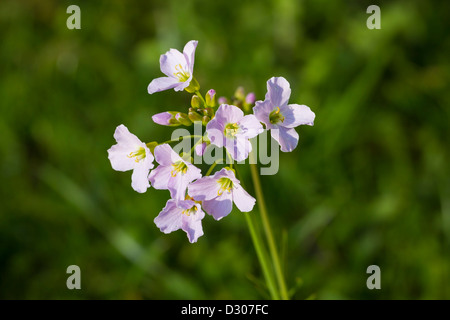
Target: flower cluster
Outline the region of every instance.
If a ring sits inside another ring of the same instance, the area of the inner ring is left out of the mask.
[[[236,161],[242,161],[248,158],[253,146],[248,140],[257,136],[266,130],[270,130],[272,136],[279,144],[282,152],[291,152],[297,145],[299,137],[295,129],[298,125],[313,125],[315,114],[306,105],[288,104],[291,92],[289,82],[284,77],[273,77],[267,81],[267,92],[264,100],[256,101],[254,93],[245,94],[243,87],[238,88],[232,98],[221,97],[216,100],[216,90],[210,89],[203,97],[199,91],[200,85],[193,75],[197,41],[189,41],[185,46],[182,53],[175,49],[171,49],[160,57],[160,70],[167,76],[155,79],[148,85],[148,94],[170,89],[192,93],[191,106],[187,112],[169,111],[153,115],[152,120],[158,124],[168,126],[189,126],[197,122],[206,127],[206,134],[199,139],[192,150],[201,157],[209,144],[225,148],[228,156]],[[202,176],[201,170],[191,163],[191,154],[177,154],[168,143],[159,143],[155,142],[143,143],[123,125],[119,125],[113,135],[117,143],[108,150],[108,157],[114,170],[121,171],[133,170],[131,187],[137,192],[144,193],[151,186],[156,189],[168,190],[171,197],[154,221],[157,227],[165,234],[181,229],[186,233],[190,243],[196,242],[199,237],[203,235],[202,220],[205,216],[205,212],[218,221],[232,212],[233,202],[241,212],[250,212],[257,201],[245,191],[237,177],[231,163],[210,175],[213,165],[206,175]],[[154,169],[154,161],[159,165]]]

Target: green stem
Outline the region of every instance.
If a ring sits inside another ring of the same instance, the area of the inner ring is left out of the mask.
[[[209,176],[210,175],[212,171],[215,167],[217,164],[219,160],[216,160],[210,167],[206,173],[205,176]]]
[[[271,273],[270,263],[265,250],[263,242],[259,234],[256,230],[255,225],[252,218],[249,213],[244,213],[246,220],[257,256],[262,269],[263,274],[272,299],[275,300],[279,300],[280,297],[276,288],[273,271]],[[236,166],[235,170],[239,180],[240,180],[243,187],[243,182]]]
[[[255,190],[256,196],[257,201],[262,221],[263,226],[268,244],[270,253],[275,271],[280,292],[281,298],[284,300],[289,300],[289,296],[287,290],[283,273],[279,257],[275,243],[270,224],[265,203],[260,180],[259,178],[258,169],[257,165],[251,163],[255,163],[253,151],[250,154],[250,162],[251,174]]]

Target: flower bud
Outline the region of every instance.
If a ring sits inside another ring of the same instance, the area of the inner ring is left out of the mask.
[[[196,112],[194,108],[189,108],[189,112],[188,115],[189,119],[193,122],[200,121],[202,121],[202,115],[197,112]]]
[[[248,93],[245,99],[245,103],[249,105],[251,105],[255,103],[256,98],[254,93],[252,92]]]
[[[224,104],[228,104],[228,99],[225,97],[219,97],[218,99],[218,103],[219,105]]]
[[[189,118],[187,114],[183,113],[178,113],[175,115],[175,119],[180,123],[186,126],[188,126],[192,125],[192,121]]]
[[[207,116],[203,116],[202,119],[202,123],[205,127],[207,124],[211,119],[211,118]]]
[[[200,108],[202,104],[202,102],[199,96],[195,95],[193,95],[191,100],[191,104],[192,108]]]
[[[207,93],[205,97],[206,102],[206,106],[213,107],[217,106],[216,105],[215,97],[216,93],[214,89],[210,89]]]
[[[201,111],[203,111],[203,115],[209,116],[211,119],[214,114],[214,112],[213,108],[209,107],[205,108]]]
[[[243,101],[245,99],[245,95],[244,88],[241,86],[237,88],[234,94],[234,97],[239,100]]]
[[[161,125],[170,126],[178,126],[182,124],[179,121],[175,119],[175,115],[179,112],[169,111],[168,112],[164,112],[156,114],[152,116],[152,120],[156,123]]]

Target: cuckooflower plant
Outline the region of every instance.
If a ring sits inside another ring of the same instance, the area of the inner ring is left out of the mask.
[[[117,143],[108,150],[108,157],[114,170],[122,171],[133,170],[132,179],[132,188],[138,192],[143,193],[151,186],[155,189],[168,189],[171,197],[153,221],[160,231],[167,234],[180,229],[186,232],[189,242],[194,243],[204,234],[202,224],[206,212],[216,220],[220,220],[232,212],[234,204],[237,209],[244,214],[269,293],[273,299],[289,299],[290,295],[286,286],[277,247],[272,233],[258,172],[255,156],[250,139],[255,138],[265,130],[269,130],[284,152],[292,151],[298,145],[298,135],[294,127],[301,125],[314,125],[315,114],[306,105],[288,104],[291,92],[289,82],[284,77],[273,77],[267,81],[267,92],[264,100],[256,101],[256,95],[252,92],[246,94],[245,89],[239,86],[231,96],[216,95],[216,89],[210,89],[202,96],[199,84],[193,75],[195,53],[198,41],[192,40],[187,43],[182,52],[172,48],[160,57],[160,69],[166,76],[152,80],[148,87],[149,94],[165,90],[186,91],[191,94],[189,107],[187,102],[185,107],[175,111],[165,111],[152,115],[153,123],[169,127],[182,126],[190,127],[194,125],[194,135],[188,135],[162,142],[153,141],[145,143],[140,140],[123,125],[117,127],[113,136]],[[250,169],[255,197],[249,194],[243,187],[245,181],[240,174],[239,166],[249,157]],[[227,151],[212,162],[203,176],[199,167],[193,164],[193,156],[206,160],[215,150],[223,148]],[[170,144],[189,141],[189,152],[176,153]],[[266,241],[262,241],[258,226],[254,221],[256,215],[252,211],[257,202],[262,228]],[[153,159],[159,165],[154,168]],[[258,143],[265,143],[264,139]]]

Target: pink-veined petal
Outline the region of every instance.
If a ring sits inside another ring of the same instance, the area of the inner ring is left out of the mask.
[[[208,123],[206,127],[208,138],[211,142],[213,144],[219,147],[219,148],[223,146],[224,140],[224,128],[223,124],[219,122],[217,118],[215,118],[208,122]]]
[[[288,103],[291,93],[290,85],[286,79],[282,77],[273,77],[267,81],[267,92],[265,97],[267,101],[269,99],[274,107],[280,107],[285,105]]]
[[[182,71],[189,72],[188,63],[185,56],[182,53],[175,49],[170,49],[168,52],[160,57],[160,67],[162,72],[167,76],[175,79],[179,82],[177,76],[176,78],[176,73]]]
[[[296,127],[300,125],[308,125],[312,126],[314,124],[315,114],[307,105],[290,104],[282,108],[280,108],[280,112],[285,118],[283,122],[278,124],[287,128],[292,128]]]
[[[148,93],[151,94],[156,93],[154,92],[159,92],[177,87],[180,83],[177,78],[171,77],[161,77],[159,78],[153,79],[149,85],[148,86]]]
[[[134,190],[140,193],[144,193],[150,186],[149,180],[148,179],[150,168],[143,159],[143,163],[139,163],[134,169],[132,175],[132,181],[131,185]]]
[[[190,40],[185,46],[183,50],[183,53],[186,58],[188,65],[189,71],[192,76],[193,73],[194,64],[195,58],[195,52],[198,42],[199,41],[194,40]]]
[[[240,121],[244,116],[244,112],[239,108],[233,105],[222,104],[218,109],[215,115],[215,120],[216,118],[223,127],[227,124],[230,123],[236,123]]]
[[[294,128],[287,128],[280,126],[276,129],[271,129],[271,134],[274,139],[278,142],[281,148],[281,151],[286,152],[290,152],[295,149],[298,143],[299,136],[297,132],[296,132]]]
[[[217,182],[217,178],[214,176],[207,176],[189,184],[188,187],[188,194],[192,197],[197,201],[209,200],[214,198],[218,196],[218,192],[220,188],[220,184]]]
[[[199,204],[195,204],[196,208],[197,206],[197,211],[194,213],[191,212],[189,216],[187,215],[183,215],[182,220],[182,224],[181,228],[185,231],[190,242],[193,243],[197,241],[199,237],[203,235],[203,231],[202,224],[201,220],[204,218],[205,214]]]
[[[170,166],[164,166],[160,165],[151,171],[149,176],[148,178],[150,181],[153,188],[160,190],[164,189],[168,189],[168,185],[169,179],[171,176],[171,172],[173,168]]]
[[[169,144],[164,144],[156,146],[154,152],[156,161],[161,165],[168,166],[172,165],[174,162],[182,160],[181,159],[181,157],[173,151]]]
[[[252,210],[255,204],[256,200],[251,196],[238,184],[234,186],[233,193],[233,201],[237,207],[241,212],[248,212]]]
[[[164,233],[168,234],[181,228],[182,222],[182,213],[183,209],[177,207],[176,201],[169,199],[166,204],[164,208],[154,220],[154,222],[159,229]]]
[[[202,207],[208,214],[212,215],[215,220],[219,220],[226,216],[231,212],[232,208],[232,193],[225,191],[221,195],[209,200],[202,201]]]
[[[250,142],[247,138],[237,135],[236,135],[234,139],[226,139],[225,143],[225,147],[228,151],[233,159],[239,162],[245,160],[248,156],[252,149],[252,146]]]
[[[244,137],[248,139],[252,138],[263,132],[264,130],[259,120],[253,115],[246,115],[240,120],[238,124],[240,129],[238,135]]]

